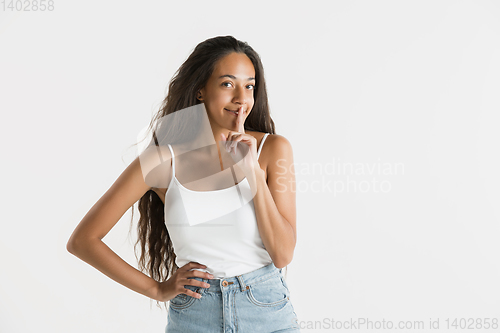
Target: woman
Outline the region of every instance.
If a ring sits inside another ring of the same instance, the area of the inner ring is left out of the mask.
[[[291,262],[296,241],[295,202],[292,148],[287,139],[276,134],[269,110],[263,68],[259,55],[246,43],[226,35],[201,42],[179,69],[170,83],[168,93],[159,111],[150,124],[153,138],[143,153],[131,163],[103,196],[86,215],[72,234],[67,247],[70,252],[121,284],[158,302],[169,302],[166,332],[216,332],[225,331],[252,332],[299,331],[297,320],[282,269]],[[140,246],[139,271],[124,261],[102,242],[103,238],[129,208],[137,201],[140,213],[137,242]]]

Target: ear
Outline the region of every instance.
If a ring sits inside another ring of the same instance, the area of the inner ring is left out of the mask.
[[[197,98],[198,100],[203,101],[203,99],[202,95],[201,90],[198,90],[197,94]]]

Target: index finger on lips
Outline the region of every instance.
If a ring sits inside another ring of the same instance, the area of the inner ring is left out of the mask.
[[[238,110],[237,121],[236,119],[237,123],[238,132],[243,133],[244,133],[244,119],[243,104]]]

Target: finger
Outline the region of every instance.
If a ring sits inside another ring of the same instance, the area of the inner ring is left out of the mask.
[[[232,136],[231,142],[230,144],[230,148],[232,148],[236,147],[237,143],[238,142],[242,140],[242,133],[234,133]]]
[[[240,133],[234,133],[234,134],[231,139],[229,146],[229,152],[233,154],[234,156],[236,153],[236,151],[238,146],[238,142],[242,142],[244,139],[244,134]]]
[[[178,269],[185,269],[183,270],[188,271],[194,268],[207,268],[207,266],[196,262],[189,262],[181,268]]]
[[[243,104],[238,110],[237,120],[236,118],[238,132],[243,133],[245,133],[244,128],[244,119]]]
[[[201,294],[195,292],[189,289],[185,288],[183,293],[189,296],[196,298],[201,298]]]
[[[194,284],[191,284],[194,286],[204,288],[209,288],[210,286],[210,284],[202,281],[196,280],[194,280],[193,281]],[[197,282],[195,283],[194,281],[195,281]]]
[[[195,286],[196,287],[209,288],[210,286],[210,284],[206,282],[195,279],[188,278],[188,282],[185,283],[185,285]],[[202,278],[204,278],[203,276]]]
[[[183,282],[183,284],[184,288],[187,285],[201,287],[205,288],[209,288],[210,286],[211,285],[203,281],[201,281],[191,276],[185,279],[187,281]],[[205,274],[195,276],[203,279],[207,279],[209,280],[210,278],[205,277]]]
[[[208,279],[212,279],[214,276],[211,274],[207,272],[204,272],[196,270],[194,271],[189,272],[192,273],[191,276],[203,278]]]
[[[232,148],[232,145],[235,139],[240,133],[233,131],[229,131],[229,133],[227,137],[227,141],[225,142],[225,146],[226,150],[228,150]]]

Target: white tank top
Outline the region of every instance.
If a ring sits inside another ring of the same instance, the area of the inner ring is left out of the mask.
[[[204,269],[195,269],[211,273],[216,278],[222,279],[247,273],[269,264],[273,261],[264,246],[259,233],[250,186],[246,177],[236,185],[224,189],[212,191],[193,191],[183,186],[175,176],[175,155],[172,147],[168,144],[172,157],[172,177],[165,196],[164,216],[166,226],[170,236],[176,257],[176,263],[179,268],[192,261],[208,266]],[[270,133],[266,133],[259,146],[257,154],[258,159],[265,140]]]

